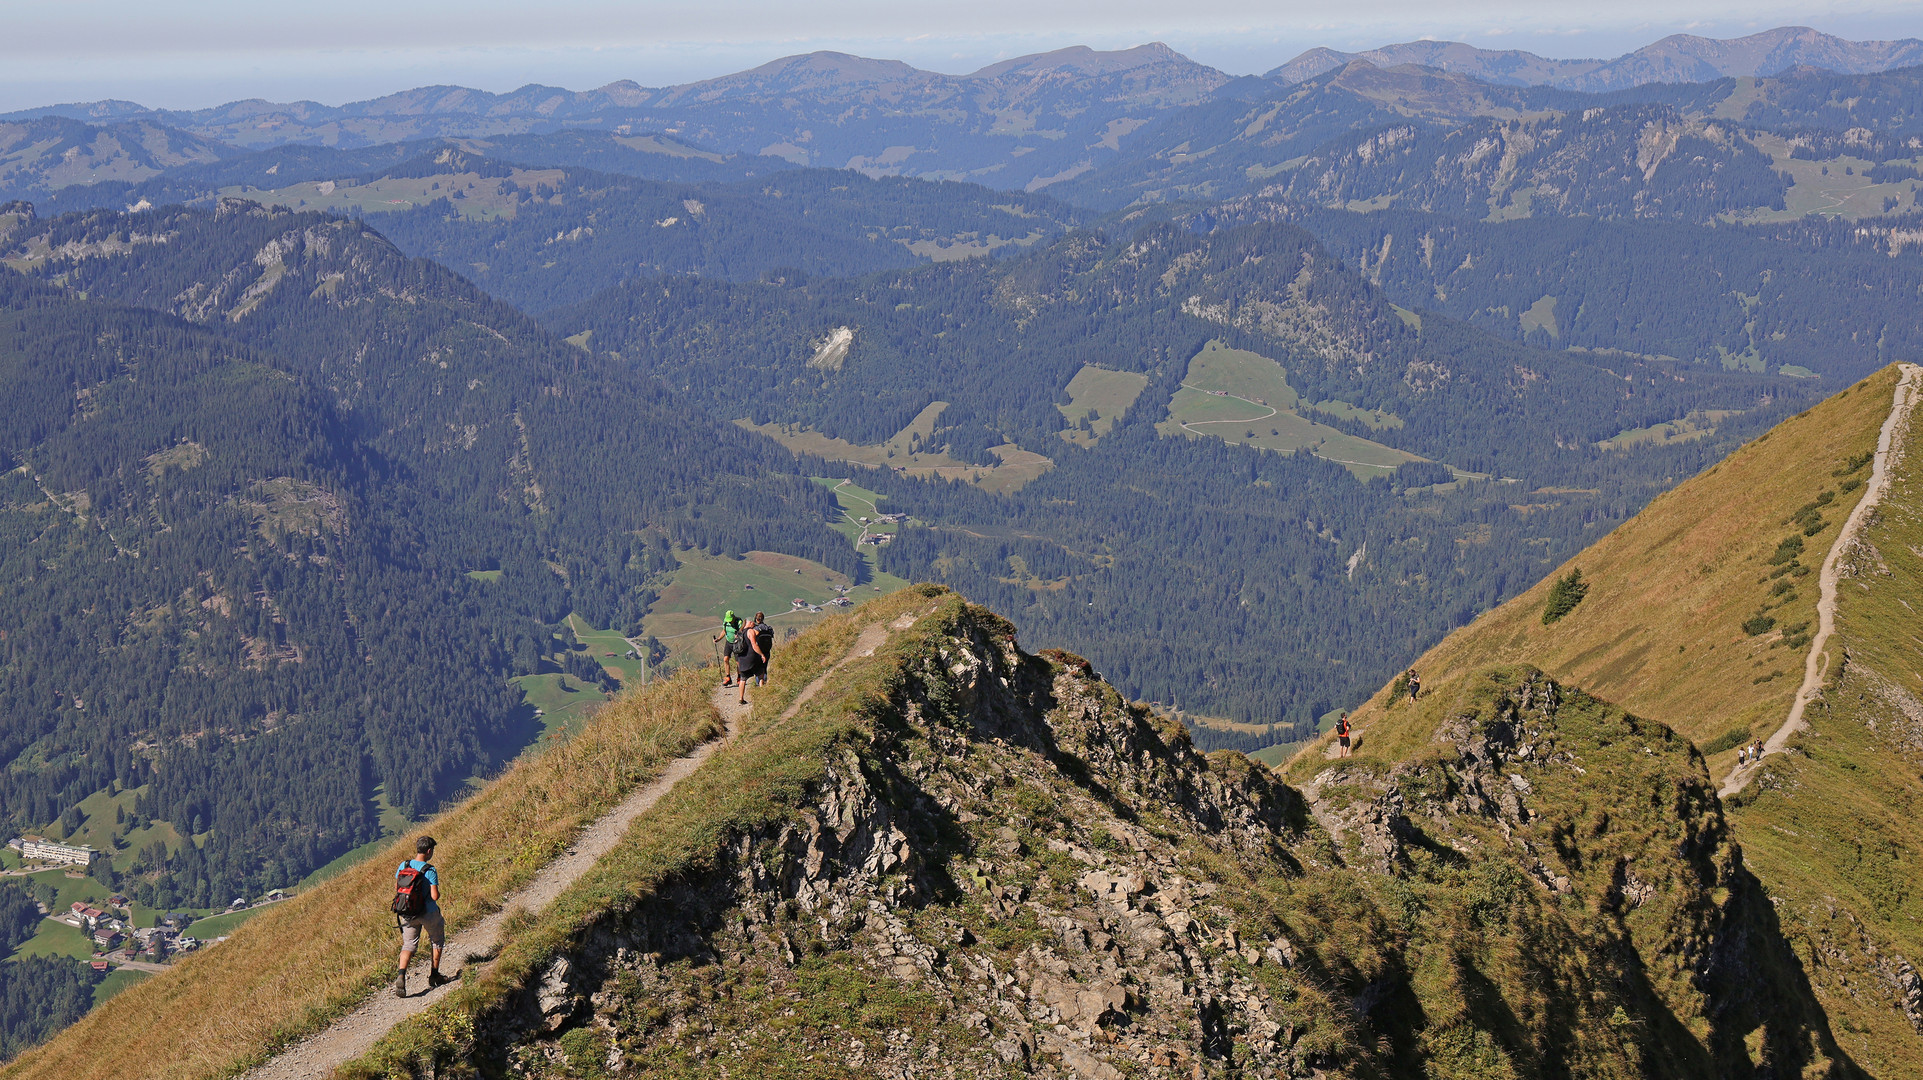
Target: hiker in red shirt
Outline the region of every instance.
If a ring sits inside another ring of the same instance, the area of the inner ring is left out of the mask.
[[[1346,758],[1351,756],[1351,726],[1348,714],[1345,710],[1341,715],[1336,728],[1340,746],[1340,757]]]

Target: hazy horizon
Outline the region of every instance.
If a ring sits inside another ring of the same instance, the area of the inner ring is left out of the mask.
[[[1520,49],[1556,58],[1612,58],[1678,32],[1727,39],[1786,25],[1805,25],[1855,41],[1923,35],[1923,3],[1753,8],[1715,1],[1663,6],[1639,2],[1604,13],[1571,4],[1397,2],[1373,9],[1367,19],[1329,20],[1327,9],[1298,2],[1259,7],[1244,0],[1197,0],[1183,22],[1169,22],[1165,8],[1135,1],[1055,5],[1042,14],[999,0],[963,11],[852,0],[799,10],[758,0],[739,0],[694,11],[650,3],[622,6],[578,2],[539,10],[539,17],[497,0],[459,6],[440,0],[410,6],[402,15],[364,0],[350,0],[324,20],[300,19],[226,0],[201,3],[189,17],[127,0],[98,0],[18,15],[0,52],[0,112],[116,97],[156,108],[193,109],[240,99],[311,100],[334,106],[425,85],[452,84],[503,93],[534,82],[582,91],[625,79],[651,87],[684,83],[752,68],[784,56],[826,50],[905,62],[926,69],[960,75],[1007,58],[1079,45],[1108,51],[1160,40],[1192,59],[1235,75],[1265,72],[1316,46],[1355,51],[1424,38],[1455,40],[1490,49]]]

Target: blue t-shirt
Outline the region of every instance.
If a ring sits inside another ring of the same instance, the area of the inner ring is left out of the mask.
[[[398,883],[400,871],[410,868],[418,870],[425,869],[424,878],[428,885],[437,888],[439,883],[437,870],[425,862],[419,859],[411,859],[397,867],[396,878]],[[438,903],[433,898],[433,892],[429,892],[424,915],[439,913]]]

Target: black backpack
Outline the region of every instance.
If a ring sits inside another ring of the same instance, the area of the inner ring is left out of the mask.
[[[774,633],[771,625],[764,623],[755,630],[756,643],[760,646],[760,651],[763,658],[771,659],[774,640]]]
[[[431,863],[417,869],[404,863],[397,873],[396,893],[390,907],[394,914],[403,918],[419,918],[425,915],[430,897],[430,890],[425,873],[432,868]]]

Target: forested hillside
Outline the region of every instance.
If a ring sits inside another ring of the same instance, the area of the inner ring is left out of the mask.
[[[525,745],[530,718],[504,680],[553,664],[555,625],[572,609],[599,625],[629,625],[653,598],[645,587],[683,545],[721,552],[784,550],[857,574],[860,560],[824,522],[833,504],[776,445],[678,410],[652,385],[552,338],[523,315],[350,221],[227,203],[218,214],[179,211],[17,222],[5,258],[46,285],[5,273],[7,387],[4,564],[18,587],[5,600],[0,753],[16,765],[0,778],[0,810],[19,827],[79,826],[73,805],[98,790],[133,791],[131,817],[112,831],[143,839],[114,864],[143,903],[201,905],[283,884],[375,834],[382,805],[415,817]]]
[[[633,283],[547,318],[558,333],[584,334],[720,418],[788,425],[867,445],[884,442],[931,406],[941,406],[920,446],[988,466],[1008,444],[1052,459],[1054,468],[1009,496],[882,471],[861,478],[918,521],[882,552],[883,567],[911,579],[936,579],[998,605],[1035,637],[1083,651],[1133,696],[1304,732],[1317,715],[1380,683],[1416,642],[1434,639],[1538,576],[1549,559],[1571,552],[1798,400],[1798,384],[1696,365],[1534,350],[1433,314],[1403,316],[1295,225],[1259,223],[1204,233],[1165,223],[1114,236],[1079,233],[1018,261],[943,265],[852,282],[724,284],[692,280]],[[1366,484],[1313,444],[1292,456],[1157,433],[1198,352],[1214,339],[1280,362],[1301,414],[1328,428],[1485,477],[1442,489],[1381,470]],[[1101,414],[1107,434],[1076,443],[1068,383],[1087,369],[1135,374],[1143,387],[1131,403]],[[1724,417],[1701,441],[1610,452],[1595,445],[1627,431],[1707,412]],[[837,328],[848,332],[845,349],[827,348]]]
[[[493,293],[533,312],[580,302],[619,280],[673,275],[749,282],[765,275],[851,277],[941,260],[1014,251],[1059,235],[1085,215],[1046,196],[997,191],[972,184],[867,177],[845,171],[795,170],[740,184],[668,184],[579,170],[518,170],[498,183],[509,205],[497,213],[479,207],[473,191],[506,167],[450,150],[397,168],[388,176],[413,178],[413,185],[374,175],[356,185],[424,192],[420,207],[375,222],[399,247],[452,267]],[[361,202],[360,213],[379,209]]]
[[[849,277],[926,262],[1013,251],[1056,236],[1086,215],[1043,195],[1003,192],[972,184],[918,182],[827,170],[769,169],[771,176],[746,182],[674,183],[539,162],[521,165],[445,143],[396,145],[352,151],[288,146],[199,169],[183,170],[137,186],[69,188],[59,192],[50,207],[185,203],[211,207],[223,194],[296,210],[319,210],[375,219],[385,236],[410,254],[432,257],[502,298],[533,312],[580,301],[625,278],[685,275],[748,281],[768,274]],[[624,155],[587,154],[590,136],[503,139],[501,150],[539,155],[554,146],[561,157],[615,158],[608,165],[624,165]],[[711,155],[664,158],[708,164]],[[665,157],[631,150],[625,157]]]
[[[1923,285],[1923,265],[1860,242],[1861,228],[1741,228],[1555,218],[1493,223],[1402,211],[1299,213],[1284,210],[1399,304],[1438,311],[1543,347],[1612,349],[1755,370],[1778,370],[1787,365],[1844,383],[1897,358],[1923,351],[1913,307]]]
[[[1331,141],[1275,180],[1275,193],[1319,206],[1414,209],[1479,218],[1540,215],[1584,216],[1598,218],[1670,218],[1702,223],[1739,210],[1783,210],[1790,179],[1733,124],[1689,121],[1665,106],[1644,105],[1586,109],[1530,120],[1484,119],[1443,128],[1406,123]]]
[[[352,148],[296,143],[245,152],[216,143],[222,156],[202,162],[174,163],[145,179],[93,175],[80,179],[60,174],[22,173],[10,188],[0,188],[0,197],[30,199],[46,214],[104,207],[118,209],[145,201],[152,205],[209,201],[220,191],[238,188],[273,190],[302,183],[351,180],[450,150],[526,167],[591,169],[621,175],[674,183],[730,182],[774,174],[797,167],[782,159],[755,155],[722,155],[664,134],[628,135],[613,132],[565,131],[551,133],[452,139],[420,139]]]

